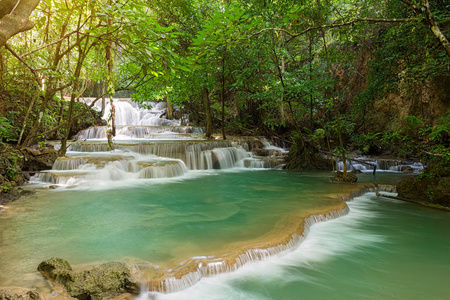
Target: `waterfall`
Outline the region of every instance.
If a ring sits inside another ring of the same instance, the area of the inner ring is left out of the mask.
[[[32,179],[41,182],[66,186],[83,184],[89,182],[100,182],[178,177],[197,170],[220,170],[234,168],[248,168],[255,169],[280,167],[284,161],[270,158],[272,156],[280,156],[285,150],[274,146],[264,140],[255,139],[227,140],[204,140],[204,129],[191,126],[180,126],[182,119],[170,120],[165,118],[166,103],[148,102],[141,106],[127,99],[115,99],[116,135],[113,140],[113,151],[107,140],[107,134],[108,126],[94,126],[78,133],[68,149],[67,157],[58,158],[55,162],[52,170],[37,175]],[[111,106],[107,99],[103,118],[109,121]],[[178,116],[188,122],[188,116],[179,112]],[[100,104],[96,102],[95,107],[100,110]],[[83,100],[89,104],[92,99]]]
[[[203,129],[189,126],[116,126],[116,138],[125,139],[129,138],[140,139],[194,139],[199,138],[194,135],[204,133]],[[76,140],[106,139],[107,135],[107,126],[94,126],[79,132],[76,136]],[[182,136],[187,135],[189,136]]]
[[[363,172],[373,172],[373,168],[372,164],[376,166],[376,171],[406,172],[413,173],[417,173],[424,168],[423,163],[419,162],[398,160],[377,158],[378,159],[362,157],[354,158],[358,161],[347,160],[347,170],[350,171],[357,170]],[[336,169],[342,171],[343,169],[343,161],[336,161]],[[362,161],[369,163],[370,164],[365,164],[359,161]]]

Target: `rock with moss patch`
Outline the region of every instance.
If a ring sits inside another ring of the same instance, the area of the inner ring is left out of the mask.
[[[0,290],[0,300],[37,300],[41,299],[41,298],[38,292],[34,291],[29,291],[18,294],[7,290]]]
[[[71,296],[81,300],[96,299],[100,299],[113,296],[124,293],[139,293],[139,286],[133,279],[128,269],[125,264],[117,262],[107,263],[86,271],[80,272],[74,272],[67,261],[59,258],[53,258],[43,262],[38,266],[38,270],[46,277],[54,281],[63,285]]]
[[[340,182],[353,183],[357,182],[358,178],[355,173],[351,172],[347,172],[345,177],[344,174],[344,173],[340,171],[335,172],[335,176],[331,178],[331,181],[336,182]]]
[[[73,280],[66,283],[66,289],[71,296],[80,299],[101,299],[105,297],[108,297],[127,292],[135,293],[139,293],[139,287],[133,280],[127,267],[123,263],[115,262],[104,264],[91,270],[86,271],[74,274]]]
[[[414,201],[434,204],[446,207],[450,207],[450,167],[439,165],[441,164],[431,164],[426,167],[421,175],[414,178],[411,178],[400,181],[397,185],[398,196],[402,198]]]
[[[69,262],[63,259],[59,258],[51,258],[51,259],[41,262],[37,268],[39,272],[49,279],[61,284],[66,285],[67,282],[72,281],[73,277],[73,273],[72,268],[69,263]]]

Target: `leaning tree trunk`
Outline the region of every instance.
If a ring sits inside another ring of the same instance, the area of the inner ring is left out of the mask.
[[[430,4],[428,0],[421,0],[419,5],[415,3],[408,0],[399,0],[412,9],[415,13],[419,15],[423,15],[424,17],[423,23],[430,29],[433,34],[438,40],[440,44],[445,50],[448,57],[450,58],[450,42],[441,30],[438,25],[431,11]]]
[[[68,113],[67,118],[64,137],[61,142],[61,147],[59,151],[59,156],[65,156],[67,148],[67,141],[69,137],[71,129],[73,118],[74,108],[76,99],[79,92],[79,80],[84,60],[87,54],[87,50],[89,42],[89,37],[86,38],[85,47],[83,50],[82,45],[82,38],[79,33],[77,35],[78,57],[76,67],[72,81],[72,90]]]
[[[25,1],[9,0],[2,0],[0,4],[0,47],[6,44],[7,41],[13,36],[21,32],[31,29],[34,25],[29,19],[30,15],[36,7],[39,4],[40,0],[29,0]]]

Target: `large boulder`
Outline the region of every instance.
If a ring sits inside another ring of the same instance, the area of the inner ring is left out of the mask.
[[[139,286],[134,280],[125,264],[117,262],[107,263],[86,271],[80,272],[74,272],[67,261],[59,258],[53,258],[43,262],[38,266],[38,270],[47,278],[63,285],[71,296],[81,300],[100,299],[113,296],[124,293],[130,293],[135,294],[139,293]]]
[[[54,163],[58,156],[57,152],[50,144],[48,147],[41,149],[34,149],[29,147],[22,149],[22,153],[24,158],[24,161],[22,169],[26,171],[35,171],[51,169]]]

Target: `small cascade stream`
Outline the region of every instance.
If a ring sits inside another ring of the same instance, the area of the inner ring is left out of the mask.
[[[353,171],[355,170],[363,172],[373,172],[373,166],[376,166],[376,171],[387,172],[417,173],[424,168],[423,164],[420,162],[409,161],[394,159],[385,159],[362,157],[358,157],[354,159],[356,161],[350,160],[346,162],[348,172],[349,171]],[[342,171],[344,165],[342,161],[337,161],[336,166],[338,170]]]
[[[200,170],[219,170],[235,168],[275,168],[280,166],[287,151],[272,145],[266,141],[261,141],[257,139],[205,140],[204,135],[204,129],[186,125],[189,121],[188,116],[178,113],[179,119],[169,120],[165,117],[165,103],[157,103],[149,102],[143,107],[126,99],[114,100],[116,120],[116,135],[113,140],[113,150],[107,142],[107,134],[108,126],[95,126],[82,131],[75,136],[75,140],[69,147],[66,157],[58,158],[54,164],[53,169],[39,174],[33,178],[34,181],[49,184],[69,186],[73,186],[91,182],[102,183],[113,181],[180,177],[190,172]],[[103,118],[110,122],[110,112],[111,106],[108,100]]]

